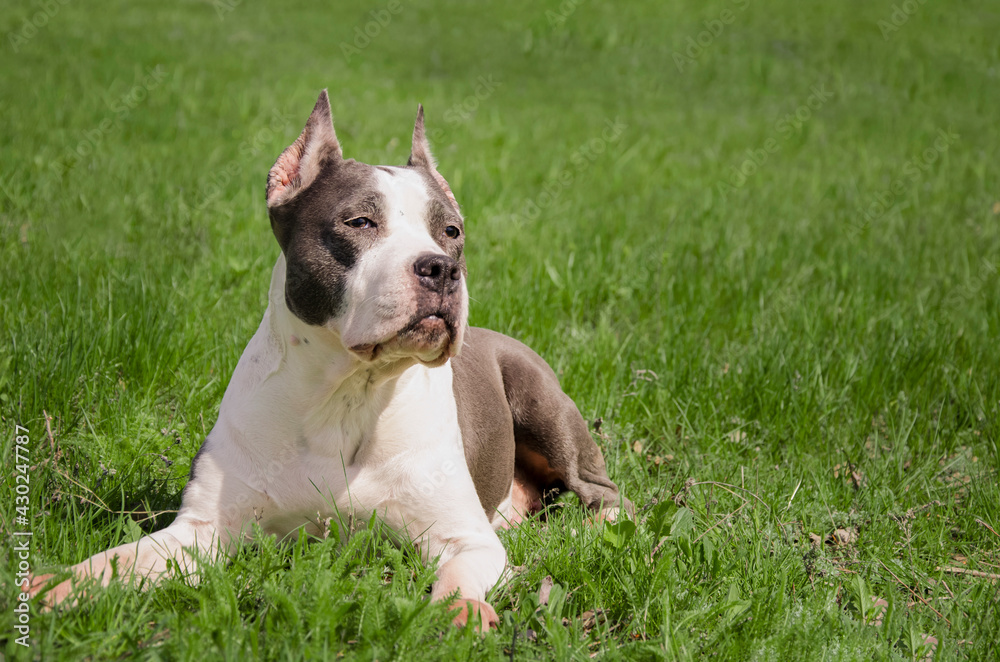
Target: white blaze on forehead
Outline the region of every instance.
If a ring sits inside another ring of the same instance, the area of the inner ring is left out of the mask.
[[[379,190],[383,193],[386,206],[384,211],[385,223],[385,236],[390,236],[404,234],[414,238],[418,237],[426,238],[426,242],[421,241],[421,250],[428,250],[436,252],[443,252],[431,237],[426,215],[430,199],[425,180],[417,173],[409,169],[393,167],[384,169],[379,167],[376,171]]]

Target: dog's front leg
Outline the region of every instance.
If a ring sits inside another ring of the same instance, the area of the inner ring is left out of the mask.
[[[197,472],[185,489],[180,512],[172,524],[135,542],[123,544],[95,555],[71,567],[71,577],[46,591],[52,575],[32,577],[29,592],[32,596],[45,592],[44,603],[53,606],[62,602],[72,595],[76,585],[85,588],[87,583],[106,586],[116,577],[127,584],[139,584],[147,587],[170,575],[188,576],[195,571],[198,560],[214,558],[218,553],[233,554],[247,524],[251,522],[255,506],[266,504],[266,497],[223,469],[224,465],[207,443],[196,460]]]
[[[377,514],[388,527],[412,542],[425,562],[438,561],[437,579],[432,588],[432,600],[446,600],[456,596],[452,609],[458,610],[453,621],[461,626],[470,620],[482,631],[498,622],[496,611],[486,602],[486,595],[501,577],[506,565],[506,551],[482,508],[460,446],[450,444],[430,450],[418,441],[420,434],[413,434],[407,443],[419,446],[419,450],[386,456],[360,470],[351,484],[351,493],[355,504],[376,504],[364,510]]]
[[[198,556],[207,557],[215,554],[220,549],[220,538],[214,524],[181,516],[166,528],[144,537],[135,542],[123,544],[95,555],[71,567],[72,576],[46,592],[44,599],[46,605],[53,606],[66,600],[73,592],[76,585],[85,586],[89,580],[101,586],[107,586],[115,576],[127,583],[139,581],[155,582],[177,569],[183,576],[194,572]],[[42,592],[53,575],[33,577],[30,593],[34,595]]]
[[[496,611],[486,601],[486,595],[502,576],[507,562],[506,551],[483,510],[463,457],[456,452],[452,455],[417,454],[396,458],[389,464],[409,469],[402,475],[396,474],[394,497],[377,510],[393,528],[407,533],[426,561],[438,560],[437,580],[432,588],[432,600],[442,600],[458,596],[452,608],[458,611],[454,619],[456,624],[463,625],[471,619],[478,629],[487,630],[498,622]],[[374,495],[384,488],[384,476],[393,476],[394,470],[387,466],[370,473],[377,478],[356,485]],[[432,476],[448,476],[431,487]]]
[[[427,549],[432,555],[440,555],[437,580],[432,589],[432,600],[440,600],[457,593],[457,599],[452,608],[458,612],[454,618],[456,625],[464,625],[470,618],[475,625],[485,631],[498,624],[498,616],[493,607],[486,602],[486,594],[499,580],[506,564],[506,551],[491,528],[488,536],[478,532],[466,537],[433,540]]]

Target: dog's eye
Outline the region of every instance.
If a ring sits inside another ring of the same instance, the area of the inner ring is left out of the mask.
[[[456,238],[460,235],[460,231],[458,227],[450,225],[445,228],[445,232],[446,236],[452,239]]]
[[[348,226],[355,229],[362,229],[375,227],[374,222],[370,219],[366,217],[359,217],[347,221],[344,223]]]

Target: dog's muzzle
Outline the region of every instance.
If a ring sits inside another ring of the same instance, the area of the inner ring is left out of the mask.
[[[395,334],[381,342],[350,347],[353,352],[368,361],[397,356],[412,356],[422,363],[432,366],[442,364],[456,353],[460,332],[465,322],[463,316],[464,307],[462,281],[463,275],[460,263],[447,255],[435,253],[426,253],[417,257],[412,265],[416,285],[413,289],[414,303],[414,312]]]

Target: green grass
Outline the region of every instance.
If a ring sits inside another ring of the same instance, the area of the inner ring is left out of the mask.
[[[400,0],[402,8],[359,55],[342,54],[373,8],[185,2],[54,5],[43,26],[17,41],[41,4],[4,8],[0,133],[0,410],[4,457],[0,522],[9,545],[0,572],[0,655],[12,659],[467,659],[655,659],[923,659],[936,638],[936,659],[995,659],[1000,638],[1000,581],[941,568],[1000,574],[1000,165],[1000,13],[992,2],[926,2],[885,39],[878,22],[892,20],[893,2],[566,2],[562,21],[558,3],[441,3],[430,8]],[[278,253],[262,204],[265,174],[276,156],[296,136],[322,87],[329,87],[340,139],[348,155],[370,163],[404,163],[417,102],[424,102],[436,153],[467,217],[472,322],[519,337],[548,359],[588,420],[604,419],[599,438],[613,477],[641,510],[636,527],[592,528],[570,498],[546,520],[502,536],[512,563],[525,568],[491,597],[504,623],[486,639],[450,627],[444,607],[425,599],[433,572],[366,530],[342,547],[330,540],[287,547],[268,541],[206,571],[196,589],[176,580],[145,593],[113,587],[80,608],[32,614],[29,650],[14,641],[15,424],[29,429],[31,562],[37,571],[56,570],[171,521],[195,451],[212,425],[230,373],[263,314],[270,269]],[[719,32],[680,71],[675,62],[707,26]],[[616,140],[593,143],[616,118],[626,126]],[[544,577],[555,581],[547,605],[538,604]],[[933,146],[941,129],[958,137]]]

